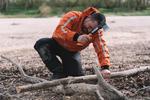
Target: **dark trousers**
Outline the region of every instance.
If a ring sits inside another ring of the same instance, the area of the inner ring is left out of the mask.
[[[39,40],[35,43],[34,47],[35,49],[39,54],[42,60],[48,69],[54,74],[65,75],[66,77],[69,76],[80,76],[84,75],[83,72],[82,68],[81,63],[80,53],[78,52],[71,52],[65,49],[57,43],[54,39],[50,38],[43,38]],[[57,58],[59,57],[60,59]]]

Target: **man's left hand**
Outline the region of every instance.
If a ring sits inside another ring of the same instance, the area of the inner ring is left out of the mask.
[[[104,70],[101,70],[101,73],[104,78],[105,79],[109,79],[111,74],[110,70],[106,69],[102,69]]]

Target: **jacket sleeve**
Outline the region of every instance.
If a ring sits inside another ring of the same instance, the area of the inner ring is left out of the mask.
[[[69,12],[64,15],[61,19],[58,26],[57,27],[55,31],[56,35],[57,33],[57,37],[59,37],[60,39],[69,40],[67,41],[72,41],[74,36],[76,33],[76,32],[71,30],[71,29],[73,26],[73,24],[74,26],[78,16],[72,11],[73,12]]]
[[[101,33],[97,33],[94,39],[93,44],[95,51],[97,54],[99,63],[101,67],[108,66],[110,66],[110,61],[108,47],[107,49],[106,43],[103,36],[103,32],[99,32]]]

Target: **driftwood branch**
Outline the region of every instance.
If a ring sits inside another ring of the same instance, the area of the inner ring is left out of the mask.
[[[12,61],[12,60],[6,57],[1,55],[1,59],[2,58],[10,62],[15,66],[17,67],[21,75],[21,77],[23,80],[24,81],[33,83],[46,82],[47,80],[41,78],[30,76],[29,76],[26,74],[25,73],[22,67],[23,66],[20,66]]]
[[[87,83],[93,81],[97,81],[97,76],[95,75],[88,75],[86,76],[76,77],[72,77],[60,79],[51,81],[43,82],[35,84],[32,84],[21,86],[16,87],[16,89],[18,93],[28,91],[40,89],[51,87],[60,85],[61,84],[66,85],[64,84],[68,84],[71,79],[71,83],[83,83],[83,82]],[[150,71],[150,66],[146,66],[148,67],[142,67],[129,70],[125,71],[118,72],[114,72],[111,74],[111,78],[121,77],[122,75],[122,77],[127,76],[134,75],[140,72],[149,71]]]

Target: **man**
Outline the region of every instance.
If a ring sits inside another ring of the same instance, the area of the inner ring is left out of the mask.
[[[101,72],[102,74],[105,78],[109,76],[110,74],[109,68],[110,64],[109,53],[105,41],[103,37],[103,31],[107,28],[105,16],[99,13],[99,12],[96,8],[90,7],[81,12],[75,11],[67,12],[61,19],[53,34],[52,38],[44,38],[37,41],[34,47],[37,51],[45,64],[49,70],[53,73],[52,78],[52,79],[56,79],[63,78],[69,76],[80,76],[84,75],[81,64],[80,53],[80,51],[87,47],[90,43],[93,43],[93,45],[97,54],[99,62],[101,68]],[[96,28],[99,24],[101,26],[99,30],[94,34],[91,34],[92,30]],[[59,57],[60,59],[57,58]]]

